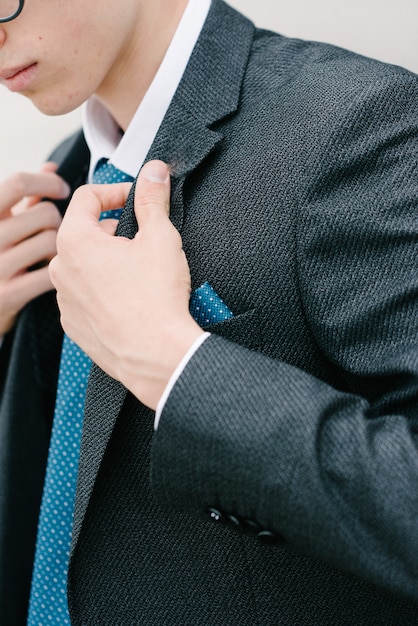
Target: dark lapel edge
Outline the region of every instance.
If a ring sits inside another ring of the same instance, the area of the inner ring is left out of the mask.
[[[86,182],[90,160],[90,154],[82,131],[78,131],[63,142],[50,156],[50,160],[58,163],[58,168],[57,172],[70,186],[73,191]],[[69,203],[68,199],[61,201],[54,201],[63,215]]]
[[[146,160],[161,159],[172,165],[172,209],[174,216],[182,211],[181,190],[185,176],[196,168],[222,138],[217,132],[210,130],[210,126],[237,111],[242,84],[253,39],[254,27],[251,22],[220,0],[213,0],[210,11],[183,77]],[[87,393],[75,509],[72,548],[73,555],[78,540],[96,478],[110,437],[126,396],[127,392],[119,383],[109,377],[97,367],[93,366]],[[138,232],[133,206],[134,185],[118,227],[118,235],[132,238]],[[179,228],[182,220],[174,217],[173,222]],[[173,207],[173,198],[177,205]]]

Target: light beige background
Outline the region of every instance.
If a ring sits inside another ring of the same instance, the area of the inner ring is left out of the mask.
[[[418,73],[418,0],[327,0],[229,0],[231,4],[253,19],[257,25],[278,31],[285,35],[329,42],[384,61],[401,65]],[[36,170],[56,143],[80,125],[80,111],[61,117],[49,118],[37,112],[31,103],[21,96],[7,92],[4,88],[0,88],[0,179],[16,170]]]

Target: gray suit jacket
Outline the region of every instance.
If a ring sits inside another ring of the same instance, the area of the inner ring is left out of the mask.
[[[418,377],[417,315],[418,303],[417,109],[418,81],[412,74],[328,46],[286,39],[255,27],[219,0],[215,1],[182,81],[148,157],[167,160],[174,169],[171,216],[182,236],[195,288],[208,280],[234,313],[234,318],[211,328],[213,334],[191,360],[175,386],[164,409],[157,434],[153,434],[153,414],[98,368],[93,368],[87,396],[69,577],[70,612],[76,625],[166,625],[416,624],[418,620],[418,490],[417,415]],[[120,235],[133,237],[137,229],[131,195],[119,225]],[[86,154],[79,137],[64,165],[77,154]]]

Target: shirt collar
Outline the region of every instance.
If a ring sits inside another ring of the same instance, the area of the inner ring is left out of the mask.
[[[99,100],[93,95],[82,107],[82,122],[84,134],[91,154],[89,181],[98,161],[102,158],[109,159],[112,164],[132,177],[136,176],[143,163],[161,124],[182,77],[209,11],[211,0],[189,0],[179,24],[162,62],[151,84],[139,106],[127,130],[123,135],[111,115]]]

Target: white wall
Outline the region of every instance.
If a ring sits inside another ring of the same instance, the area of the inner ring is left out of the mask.
[[[257,25],[275,30],[287,35],[330,42],[382,60],[404,66],[418,73],[418,0],[338,0],[229,0],[231,4],[252,18]],[[16,170],[36,170],[58,140],[79,126],[80,120],[79,111],[57,118],[49,118],[41,114],[24,98],[0,88],[0,178]]]
[[[286,35],[329,42],[384,61],[401,65],[418,73],[418,0],[228,0],[231,4],[252,18],[258,25],[272,29]]]

